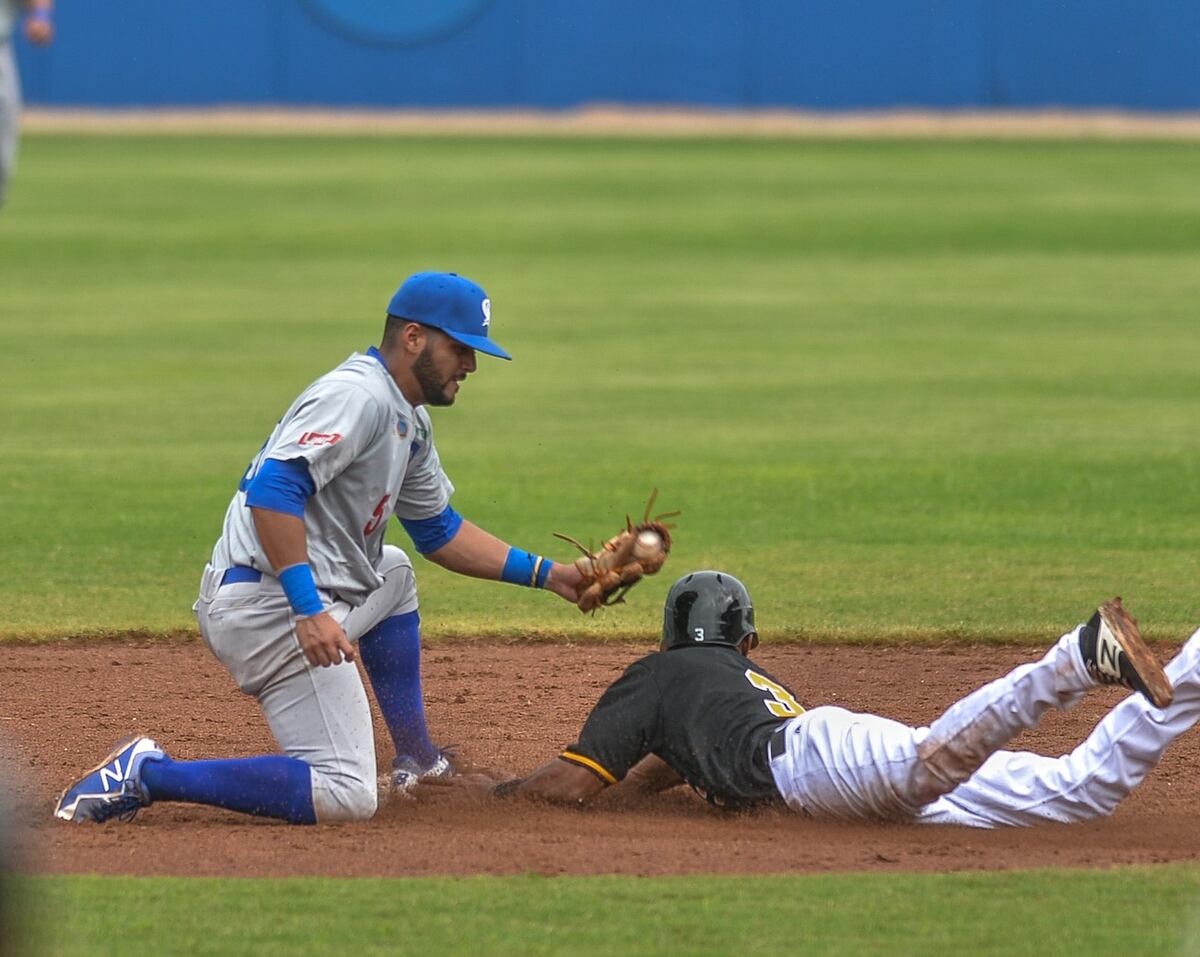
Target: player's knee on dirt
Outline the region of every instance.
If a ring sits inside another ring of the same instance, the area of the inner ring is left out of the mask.
[[[344,774],[332,775],[313,770],[313,805],[318,823],[324,823],[367,820],[373,817],[378,807],[377,785],[375,779],[365,780]]]

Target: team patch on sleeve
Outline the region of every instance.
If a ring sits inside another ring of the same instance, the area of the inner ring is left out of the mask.
[[[558,756],[564,760],[593,772],[607,784],[617,784],[617,778],[597,762],[583,755],[568,750],[563,752]]]
[[[297,443],[300,446],[315,446],[334,445],[343,438],[342,434],[334,432],[330,433],[326,433],[310,431],[306,431],[298,438]]]

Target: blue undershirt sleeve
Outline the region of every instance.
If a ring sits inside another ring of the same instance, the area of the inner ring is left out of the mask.
[[[457,533],[464,519],[448,505],[439,515],[425,519],[399,519],[402,525],[412,540],[418,552],[424,555],[437,550],[449,542]]]
[[[287,461],[268,459],[264,461],[246,489],[247,506],[303,517],[307,500],[315,493],[315,486],[304,459],[298,458]]]

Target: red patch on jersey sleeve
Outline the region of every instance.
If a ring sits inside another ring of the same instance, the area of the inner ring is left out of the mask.
[[[339,433],[331,433],[305,432],[298,440],[298,445],[321,446],[335,444],[344,437]]]

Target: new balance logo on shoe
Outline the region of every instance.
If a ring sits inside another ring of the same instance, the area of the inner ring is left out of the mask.
[[[1120,597],[1103,604],[1089,622],[1079,629],[1079,647],[1086,669],[1096,681],[1103,684],[1118,684],[1142,694],[1157,707],[1164,708],[1173,700],[1173,690],[1170,681],[1154,653],[1141,637],[1136,622],[1122,606]]]
[[[1101,670],[1111,674],[1115,677],[1120,678],[1119,647],[1115,641],[1102,639],[1098,643],[1097,650],[1098,666]]]
[[[107,767],[102,768],[99,773],[100,777],[101,788],[106,791],[110,790],[113,785],[120,785],[125,779],[125,773],[121,770],[119,758],[114,763],[111,770]]]
[[[150,794],[141,779],[141,771],[146,762],[165,759],[165,752],[150,738],[139,735],[121,743],[102,762],[63,791],[55,810],[55,816],[60,820],[102,822],[115,818],[127,821],[132,819],[139,809],[151,803]]]

